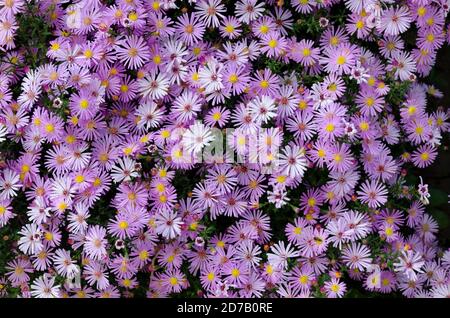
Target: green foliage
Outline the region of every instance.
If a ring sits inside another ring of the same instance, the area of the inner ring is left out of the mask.
[[[34,8],[29,5],[28,7],[28,11],[23,14],[19,15],[17,21],[18,21],[19,29],[17,33],[15,41],[25,47],[30,48],[26,53],[26,59],[24,64],[34,68],[42,64],[42,61],[46,59],[45,55],[48,48],[47,46],[51,36],[51,32],[48,25],[43,18],[37,15]]]

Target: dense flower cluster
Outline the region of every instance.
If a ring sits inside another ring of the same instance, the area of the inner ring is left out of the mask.
[[[438,246],[436,221],[425,210],[429,197],[427,185],[407,183],[408,169],[427,167],[436,160],[442,137],[450,130],[449,112],[436,104],[442,93],[434,86],[421,83],[431,72],[439,48],[450,40],[446,18],[450,2],[446,0],[241,0],[237,1],[217,0],[178,1],[168,0],[0,0],[0,129],[2,160],[0,175],[0,228],[11,229],[3,239],[9,245],[4,268],[0,269],[0,296],[39,297],[166,297],[174,293],[205,297],[342,297],[356,288],[371,293],[395,293],[409,297],[448,297],[450,293],[450,251]],[[198,161],[198,156],[220,139],[232,153],[213,152]],[[35,23],[40,28],[29,40],[27,33]],[[257,148],[258,160],[251,155],[250,146]]]

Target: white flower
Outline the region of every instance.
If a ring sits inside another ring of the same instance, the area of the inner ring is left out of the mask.
[[[288,145],[279,156],[278,163],[282,172],[285,173],[292,178],[302,178],[307,167],[307,162],[305,158],[304,152],[304,148],[300,148],[299,146],[294,146],[292,147]]]
[[[112,168],[111,172],[111,176],[116,183],[118,183],[122,181],[130,181],[132,177],[137,177],[139,174],[135,170],[135,168],[136,162],[132,159],[128,157],[124,157],[124,158],[119,159],[118,163],[114,166]]]
[[[216,289],[214,292],[215,296],[220,297],[228,297],[228,291],[230,287],[233,288],[237,287],[233,284],[229,284],[228,281],[224,281],[226,282],[218,282],[217,285]]]
[[[54,286],[55,281],[55,277],[53,277],[47,274],[44,274],[44,275],[36,279],[31,286],[31,295],[36,298],[59,298],[60,296],[60,285]]]
[[[418,186],[418,192],[420,196],[420,200],[424,205],[428,205],[429,203],[429,199],[431,196],[428,189],[428,184],[424,184],[423,181],[422,177],[420,175],[420,183]]]
[[[70,254],[71,253],[62,249],[58,249],[53,257],[55,269],[56,269],[57,273],[65,277],[70,278],[74,278],[80,272],[79,268],[71,258]]]
[[[90,215],[88,207],[81,203],[77,203],[74,208],[72,214],[71,212],[68,216],[68,222],[69,220],[68,228],[70,232],[76,234],[80,232],[84,234],[88,226],[86,219],[88,219]]]
[[[356,80],[358,84],[365,83],[367,82],[367,80],[370,76],[367,72],[367,70],[363,67],[359,61],[358,61],[356,66],[351,70],[350,78]]]
[[[22,92],[17,100],[20,105],[26,110],[30,109],[38,99],[42,91],[42,87],[41,74],[38,70],[30,70],[23,81],[21,87]]]
[[[287,192],[283,189],[279,187],[275,187],[272,191],[268,191],[268,202],[273,203],[274,203],[276,208],[280,208],[290,201],[290,198],[287,197]]]
[[[155,222],[156,226],[156,232],[164,237],[168,239],[172,239],[178,236],[181,232],[181,226],[183,223],[180,217],[177,217],[176,211],[168,210],[164,210],[156,216]]]
[[[237,2],[235,6],[236,6],[235,14],[239,21],[249,24],[252,21],[256,20],[259,16],[263,15],[264,9],[264,2],[261,2],[257,3],[257,0],[242,0],[238,2]]]
[[[381,286],[381,272],[378,270],[374,272],[367,276],[366,281],[366,283],[369,289],[371,290],[375,289],[379,289]]]
[[[443,284],[435,286],[431,291],[432,298],[450,298],[450,283],[445,283],[447,284]]]
[[[432,145],[436,147],[440,146],[441,145],[441,141],[442,137],[440,130],[437,126],[436,128],[432,129],[432,135],[430,139],[427,142]]]
[[[82,18],[81,11],[79,7],[79,6],[72,5],[67,8],[68,15],[67,13],[66,18],[66,25],[71,29],[78,29],[81,27],[82,23]]]
[[[364,8],[365,13],[366,12],[370,12],[370,15],[372,15],[378,18],[381,17],[382,9],[380,2],[371,0],[364,2],[365,5]],[[387,2],[386,0],[385,2]]]
[[[267,254],[269,264],[277,268],[281,268],[285,269],[288,265],[288,259],[291,258],[297,257],[301,254],[293,248],[289,242],[287,246],[285,246],[285,242],[281,241],[271,247],[271,252]]]
[[[5,135],[6,137],[7,130],[4,124],[0,123],[0,142],[3,142],[5,139]]]
[[[21,236],[18,242],[19,248],[23,253],[30,255],[34,255],[38,253],[38,252],[42,250],[43,246],[41,239],[42,234],[37,225],[33,223],[31,224],[27,224],[20,230],[19,235]]]
[[[345,127],[345,132],[347,136],[352,137],[357,133],[357,131],[353,123],[348,122],[345,120],[343,120]]]
[[[136,114],[138,117],[137,127],[141,129],[145,127],[147,129],[154,128],[160,125],[160,123],[164,114],[162,110],[158,108],[156,104],[152,100],[151,102],[140,105],[136,111]]]
[[[263,95],[262,97],[258,96],[249,103],[249,110],[253,117],[256,122],[261,123],[266,123],[276,115],[276,111],[275,102],[270,96]]]
[[[330,94],[327,89],[325,89],[320,83],[316,83],[312,85],[311,92],[311,98],[313,102],[313,109],[316,110],[324,107],[332,103],[333,101],[332,96],[331,98]]]
[[[366,24],[369,29],[372,29],[378,26],[379,26],[380,22],[381,22],[381,18],[374,13],[372,12],[367,18],[366,20]]]
[[[203,148],[211,143],[215,139],[211,132],[211,129],[199,122],[194,123],[196,124],[190,126],[188,130],[184,132],[182,142],[183,145],[186,150],[194,154],[198,154]]]
[[[199,74],[199,82],[202,88],[204,88],[206,94],[209,94],[224,88],[222,81],[222,76],[221,71],[223,67],[223,64],[218,62],[214,59],[210,59],[205,66],[200,69]]]
[[[144,98],[151,99],[159,99],[167,95],[169,86],[169,81],[162,72],[158,75],[152,74],[146,75],[143,79],[139,80],[139,91]]]
[[[175,4],[175,0],[167,0],[162,3],[162,6],[165,11],[166,10],[172,9],[176,9],[179,7]],[[194,0],[193,2],[195,2]]]
[[[412,250],[402,251],[402,252],[398,259],[398,263],[394,263],[394,267],[395,271],[404,273],[409,280],[416,281],[417,279],[417,273],[422,273],[423,271],[422,267],[425,263],[420,253],[414,253]]]
[[[44,199],[37,197],[34,201],[28,208],[27,214],[30,220],[34,223],[39,224],[47,222],[47,218],[50,217],[51,208],[46,206],[45,202],[44,204]]]
[[[387,69],[391,71],[392,69],[394,72],[395,78],[401,81],[411,80],[415,78],[414,72],[416,71],[416,64],[414,60],[409,53],[402,51],[397,52],[393,52],[392,60],[391,60],[389,65],[388,65]]]
[[[0,176],[0,199],[8,199],[13,197],[16,195],[16,191],[19,189],[20,185],[19,174],[18,174],[14,171],[9,169],[5,169],[3,172],[3,176]]]

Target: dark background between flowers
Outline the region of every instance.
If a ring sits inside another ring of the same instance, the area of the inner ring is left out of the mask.
[[[440,150],[438,157],[435,163],[429,167],[421,170],[417,169],[410,172],[417,176],[420,175],[424,178],[424,182],[429,184],[430,191],[432,196],[428,209],[439,223],[440,231],[439,235],[442,246],[446,247],[450,247],[450,207],[448,195],[450,194],[450,140],[446,134],[442,141],[443,149]],[[450,47],[446,44],[439,52],[437,58],[437,62],[429,78],[428,82],[433,84],[444,93],[444,97],[437,102],[446,110],[450,107]]]

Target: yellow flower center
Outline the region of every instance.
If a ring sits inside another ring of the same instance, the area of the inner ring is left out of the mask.
[[[26,164],[23,164],[21,168],[22,173],[28,173],[30,169],[30,166]]]
[[[169,283],[173,286],[177,285],[178,283],[178,279],[176,277],[172,277],[169,279]]]
[[[51,241],[53,238],[53,234],[51,232],[47,232],[44,234],[44,238],[48,241]]]
[[[92,50],[88,49],[86,49],[84,53],[84,56],[89,59],[90,58],[94,57],[93,56],[93,54]]]
[[[140,252],[139,255],[139,259],[142,260],[146,260],[148,257],[148,252],[145,250],[144,250]]]
[[[228,33],[233,33],[235,29],[233,25],[228,25],[225,27],[225,31]]]
[[[421,154],[420,157],[422,161],[427,161],[429,158],[429,153],[427,152],[425,152]]]
[[[366,105],[370,107],[373,106],[374,102],[375,102],[374,98],[370,97],[369,96],[366,100]]]
[[[169,137],[170,137],[170,132],[168,130],[164,130],[161,132],[161,136],[165,139]]]
[[[157,11],[158,9],[159,11],[160,5],[159,1],[156,1],[152,3],[152,6],[153,10]]]
[[[59,49],[60,48],[60,44],[56,42],[51,45],[51,50],[55,51]]]
[[[136,194],[134,192],[130,192],[127,196],[130,201],[135,201],[136,199]]]
[[[51,125],[50,123],[46,125],[45,128],[46,132],[50,133],[54,131],[54,127],[52,123]]]
[[[159,197],[159,201],[162,203],[166,203],[167,201],[167,196],[163,195],[160,195]]]
[[[260,28],[260,32],[264,34],[268,33],[270,29],[269,28],[267,25],[262,25]]]
[[[195,231],[198,227],[198,222],[193,222],[189,225],[189,229],[192,231]]]
[[[339,154],[335,154],[333,158],[334,160],[334,161],[338,162],[338,163],[342,161],[342,156]]]
[[[134,22],[138,19],[138,15],[137,13],[133,11],[134,12],[130,12],[128,16],[129,19]]]
[[[128,226],[128,222],[124,221],[120,221],[118,225],[121,230],[123,230],[127,229],[129,225]]]
[[[161,63],[161,56],[159,55],[155,55],[153,58],[153,62],[158,65],[159,64]]]
[[[201,52],[201,48],[200,47],[197,47],[193,48],[193,51],[194,55],[198,56]]]
[[[300,275],[299,281],[301,284],[306,285],[308,282],[308,276],[306,275],[302,275],[301,277]]]
[[[121,92],[125,93],[128,92],[129,88],[128,85],[122,84],[120,88]]]
[[[126,147],[123,149],[123,153],[128,156],[132,153],[133,149],[130,147]]]
[[[82,99],[79,104],[82,109],[87,109],[89,107],[89,103],[88,100],[84,99]]]
[[[336,36],[332,36],[329,41],[329,43],[333,46],[337,46],[339,43],[339,38]]]
[[[394,232],[392,228],[391,227],[387,227],[385,231],[385,234],[388,236],[392,236]]]
[[[101,179],[97,177],[97,179],[96,177],[93,183],[94,186],[96,187],[100,186],[102,182],[101,183]]]
[[[337,284],[332,284],[331,289],[333,292],[337,293],[340,289],[339,285]]]
[[[67,205],[65,202],[62,202],[58,204],[58,209],[59,211],[63,211],[67,209],[68,206]]]
[[[271,49],[272,47],[272,49],[276,47],[278,43],[277,42],[275,39],[271,39],[273,40],[270,40],[268,44]]]
[[[286,181],[287,177],[284,175],[280,175],[276,177],[277,182],[280,183],[284,183]]]
[[[427,11],[425,7],[422,6],[418,8],[417,11],[418,16],[420,16],[421,17],[425,15]]]
[[[334,124],[330,123],[328,123],[325,128],[326,131],[328,132],[332,132],[336,129],[335,128]]]
[[[75,182],[78,183],[82,183],[85,179],[83,175],[77,175],[75,178]]]
[[[49,77],[52,81],[56,81],[57,80],[59,76],[57,72],[54,71],[53,73],[52,71]]]
[[[359,126],[362,131],[367,131],[369,128],[369,124],[366,122],[361,122],[359,125]]]
[[[315,198],[309,198],[307,202],[308,206],[313,207],[316,205],[316,201]]]
[[[364,26],[364,22],[362,20],[358,20],[356,23],[356,28],[358,29],[362,29]]]
[[[332,83],[328,86],[328,90],[330,91],[334,91],[333,92],[337,90],[337,86],[336,83]]]
[[[130,48],[128,51],[129,56],[132,57],[136,57],[138,54],[138,50],[135,48]]]
[[[344,56],[340,55],[337,59],[336,62],[338,65],[342,65],[346,62],[346,58]]]
[[[212,116],[215,121],[217,121],[221,119],[221,113],[219,112],[217,112],[212,115],[214,116]]]
[[[260,87],[264,89],[268,88],[269,86],[269,82],[265,80],[264,80],[260,82]]]

